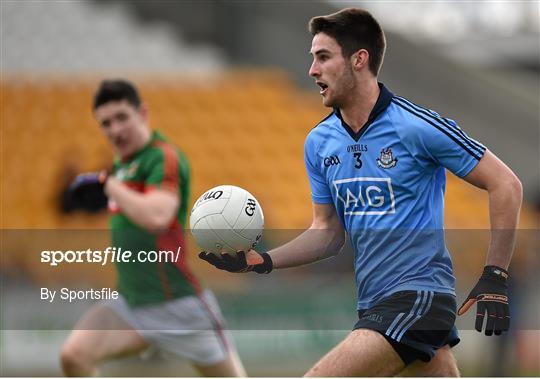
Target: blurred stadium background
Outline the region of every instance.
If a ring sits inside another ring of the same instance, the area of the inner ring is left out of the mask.
[[[90,105],[93,92],[102,77],[125,77],[137,82],[150,109],[151,126],[162,131],[187,153],[193,171],[192,203],[204,190],[219,184],[234,184],[250,190],[263,205],[268,230],[265,241],[270,245],[291,237],[309,225],[311,214],[309,190],[303,164],[303,141],[308,131],[327,114],[308,75],[310,37],[305,28],[310,17],[354,5],[370,9],[385,27],[389,46],[380,79],[394,92],[455,119],[470,135],[482,141],[514,169],[524,184],[526,202],[521,216],[519,238],[512,269],[514,318],[512,334],[490,340],[471,330],[472,314],[459,321],[463,341],[455,350],[464,376],[540,376],[539,225],[540,190],[539,77],[539,2],[409,2],[151,1],[1,1],[1,267],[1,306],[0,375],[59,375],[58,348],[87,303],[63,308],[44,308],[38,299],[39,286],[82,287],[114,285],[114,270],[90,265],[52,269],[39,263],[38,251],[67,242],[107,247],[107,214],[64,213],[61,193],[76,173],[100,169],[110,164],[111,152],[94,121]],[[346,333],[354,323],[354,289],[350,251],[317,266],[274,273],[269,277],[222,275],[191,259],[194,268],[218,295],[249,374],[261,376],[299,376]],[[463,298],[481,270],[488,236],[487,195],[449,175],[446,210],[447,235],[458,276],[458,301]],[[158,357],[133,358],[106,365],[105,375],[193,375],[189,368]]]

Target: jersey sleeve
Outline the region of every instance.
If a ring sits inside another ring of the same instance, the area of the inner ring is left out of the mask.
[[[304,149],[304,159],[311,190],[312,198],[313,203],[322,204],[328,204],[333,202],[332,196],[330,190],[318,165],[317,164],[317,152],[313,135],[309,134],[305,142]]]
[[[459,177],[463,177],[470,173],[476,166],[484,154],[486,147],[477,141],[469,137],[453,120],[439,116],[436,112],[431,111],[422,115],[423,119],[418,122],[406,133],[408,141],[407,145],[412,150],[411,153],[419,160],[421,164],[432,164],[436,166],[443,166]]]
[[[145,181],[146,188],[151,189],[161,189],[175,193],[178,193],[180,181],[179,172],[179,160],[174,148],[165,144],[163,144],[158,147],[157,146],[148,163],[148,174]]]

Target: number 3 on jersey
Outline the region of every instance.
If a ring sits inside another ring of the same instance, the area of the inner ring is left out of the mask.
[[[360,152],[355,152],[353,155],[356,160],[355,166],[353,166],[357,169],[360,169],[362,167],[361,154]]]

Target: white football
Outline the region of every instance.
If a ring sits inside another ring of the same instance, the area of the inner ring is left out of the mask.
[[[195,203],[191,212],[190,221],[190,229],[197,243],[203,251],[216,253],[221,252],[235,253],[239,251],[247,251],[257,245],[261,238],[264,225],[264,217],[260,205],[253,195],[240,187],[229,185],[222,185],[206,191]]]

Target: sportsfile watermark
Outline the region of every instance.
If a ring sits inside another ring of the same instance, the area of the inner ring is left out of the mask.
[[[181,247],[178,247],[176,251],[170,250],[151,250],[147,251],[143,250],[136,252],[115,247],[108,247],[104,250],[94,250],[90,249],[82,250],[42,250],[40,256],[41,263],[45,263],[51,266],[56,266],[66,263],[95,263],[103,266],[109,263],[127,263],[131,262],[148,263],[175,263],[180,261],[181,253]]]
[[[167,302],[190,303],[197,288],[212,288],[232,330],[341,330],[345,327],[352,328],[359,320],[357,309],[366,307],[364,290],[378,286],[391,275],[408,280],[412,269],[420,265],[408,265],[409,261],[420,262],[421,251],[430,252],[432,259],[444,258],[445,245],[452,260],[452,272],[455,277],[455,308],[463,303],[481,275],[492,234],[492,230],[421,230],[403,228],[397,229],[357,230],[358,239],[349,239],[340,251],[319,250],[329,258],[306,266],[273,271],[267,275],[252,273],[237,274],[219,270],[198,258],[200,248],[188,229],[182,236],[152,234],[150,243],[146,234],[129,230],[123,246],[113,238],[109,230],[4,230],[0,252],[1,330],[66,330],[74,328],[94,329],[130,329],[129,325],[93,325],[75,326],[89,308],[121,304],[126,300],[168,308]],[[508,280],[511,330],[540,330],[538,284],[540,231],[535,229],[517,231],[515,249]],[[311,230],[297,229],[279,230],[267,228],[255,251],[267,252],[296,238],[305,239],[331,250],[328,230]],[[405,313],[394,327],[407,324],[424,313],[412,311],[416,300],[414,295],[407,308],[393,314],[374,312],[362,314],[363,322],[385,325],[392,324],[398,313]],[[370,195],[372,207],[378,205],[377,192],[365,186],[378,184],[360,182],[366,188],[361,194],[366,204],[364,209],[358,192],[349,194],[349,209],[354,212],[368,210]],[[476,305],[465,314],[454,319],[459,330],[475,330]],[[193,325],[178,325],[158,322],[144,327],[149,330],[193,328]],[[429,308],[431,295],[429,291],[419,295],[417,309]],[[384,205],[380,209],[391,210],[391,198],[385,194]],[[373,265],[375,252],[386,259],[379,265]],[[432,271],[426,280],[438,280]],[[434,247],[439,247],[439,255],[431,253]],[[437,305],[440,297],[434,297],[431,304]],[[511,232],[500,230],[495,237]],[[169,311],[165,309],[160,315],[166,318]],[[361,282],[370,276],[378,279]],[[344,188],[345,202],[349,186]],[[402,261],[397,252],[408,258]],[[355,208],[353,195],[359,200]],[[361,269],[356,273],[354,262]]]

